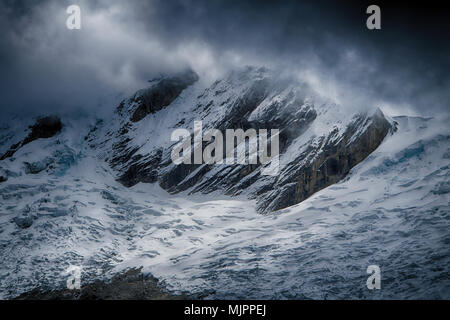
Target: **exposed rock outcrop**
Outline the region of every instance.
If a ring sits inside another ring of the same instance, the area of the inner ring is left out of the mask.
[[[33,217],[29,216],[23,216],[19,217],[15,217],[13,220],[19,228],[24,229],[26,229],[30,227],[33,223]]]
[[[303,153],[299,154],[292,164],[285,169],[273,185],[271,190],[258,197],[258,210],[265,212],[281,209],[299,203],[318,191],[340,181],[348,174],[353,167],[362,161],[379,146],[391,128],[390,124],[385,118],[381,111],[377,110],[373,116],[369,117],[362,115],[357,116],[354,121],[350,124],[338,142],[333,140],[333,134],[323,139],[318,147],[313,144]],[[358,132],[361,128],[366,128],[362,131]]]
[[[78,290],[63,289],[59,290],[48,291],[37,288],[29,292],[23,294],[16,298],[16,300],[179,300],[186,299],[188,297],[172,295],[165,290],[158,284],[158,280],[149,275],[145,275],[135,268],[115,276],[109,281],[102,281],[98,280],[94,282],[85,284]]]
[[[25,145],[35,140],[42,138],[49,138],[54,136],[62,130],[63,124],[58,116],[48,116],[44,117],[38,118],[35,124],[29,127],[31,131],[25,139],[11,146],[7,152],[0,156],[0,160],[3,160],[7,158],[12,157],[16,151]]]
[[[150,113],[154,113],[171,104],[179,95],[184,89],[198,80],[198,75],[190,69],[184,72],[171,77],[161,79],[149,88],[138,91],[134,97],[134,102],[138,105],[130,119],[133,122],[137,122],[141,120]]]

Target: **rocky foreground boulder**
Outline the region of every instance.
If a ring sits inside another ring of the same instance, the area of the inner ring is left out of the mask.
[[[38,287],[15,298],[15,300],[183,300],[188,298],[186,296],[178,295],[173,295],[167,292],[158,282],[159,281],[150,275],[145,275],[137,269],[131,269],[118,274],[108,281],[101,281],[99,280],[82,285],[80,289],[72,289],[44,290]]]

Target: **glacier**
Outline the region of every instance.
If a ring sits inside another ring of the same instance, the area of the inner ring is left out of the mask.
[[[0,175],[6,179],[0,183],[0,298],[13,298],[36,287],[49,290],[63,288],[66,283],[66,271],[71,265],[82,266],[82,282],[111,279],[114,275],[129,269],[142,267],[142,272],[154,275],[169,291],[205,299],[450,299],[450,184],[450,130],[447,119],[397,116],[388,119],[396,127],[369,156],[352,168],[345,178],[318,191],[298,204],[263,214],[258,213],[258,199],[250,197],[248,193],[225,194],[219,190],[203,193],[188,189],[173,193],[163,189],[156,181],[146,183],[139,181],[131,186],[125,186],[107,161],[114,139],[108,132],[120,131],[122,123],[112,121],[105,125],[102,121],[83,117],[63,117],[64,126],[60,134],[49,138],[32,141],[15,152],[13,156],[0,162]],[[196,84],[175,100],[181,113],[175,115],[166,108],[151,116],[143,118],[144,123],[133,134],[133,143],[140,146],[139,153],[145,156],[164,143],[165,132],[172,123],[181,121],[182,116],[194,118],[187,108],[188,102],[202,92]],[[5,153],[10,145],[26,137],[23,127],[32,123],[33,119],[15,118],[0,125],[0,153]],[[346,127],[332,115],[328,115],[308,128],[305,135],[292,142],[291,148],[298,149],[318,133],[328,130],[327,120]],[[381,290],[366,289],[366,267],[373,264],[379,265],[382,273]],[[251,117],[256,117],[267,108],[266,102],[253,111]],[[283,158],[286,164],[295,160],[295,154],[287,152]],[[339,118],[344,122],[345,115],[338,113]]]

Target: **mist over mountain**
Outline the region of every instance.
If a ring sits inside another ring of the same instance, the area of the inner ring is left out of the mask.
[[[365,26],[367,5],[363,2],[336,3],[328,1],[307,2],[297,1],[285,1],[281,4],[269,1],[58,1],[1,1],[0,22],[3,34],[0,44],[2,112],[76,111],[103,113],[129,94],[145,86],[147,81],[162,74],[179,71],[190,66],[205,81],[213,81],[234,68],[249,65],[261,65],[304,75],[321,90],[340,99],[346,105],[374,104],[401,113],[429,115],[448,111],[449,85],[447,71],[450,67],[448,34],[438,32],[448,26],[439,3],[431,1],[429,10],[420,11],[423,15],[411,10],[412,4],[400,1],[382,4],[382,30],[370,31]],[[82,11],[82,30],[69,30],[65,27],[66,9],[69,4],[78,4]]]

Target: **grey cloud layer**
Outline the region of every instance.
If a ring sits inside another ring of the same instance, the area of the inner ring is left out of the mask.
[[[165,1],[161,0],[147,1],[54,1],[3,1],[0,5],[0,26],[4,32],[0,45],[2,112],[25,110],[39,113],[57,110],[75,111],[81,109],[100,111],[113,107],[120,97],[145,86],[146,81],[161,73],[172,72],[191,65],[205,80],[214,79],[230,69],[244,64],[263,65],[298,72],[322,91],[334,94],[345,103],[364,104],[383,104],[400,112],[432,114],[449,110],[449,44],[444,39],[445,33],[435,31],[438,27],[446,29],[448,25],[441,25],[439,18],[422,19],[418,26],[398,8],[385,7],[382,11],[383,29],[377,33],[368,31],[365,27],[364,4],[351,3],[343,6],[336,2],[286,1]],[[65,28],[65,8],[72,3],[78,3],[82,10],[82,31],[70,31]]]

